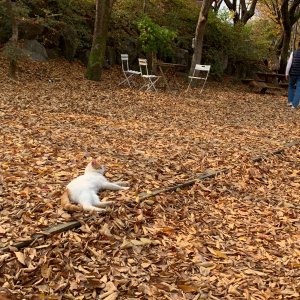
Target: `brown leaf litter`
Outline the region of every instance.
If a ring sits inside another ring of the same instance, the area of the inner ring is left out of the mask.
[[[15,241],[21,241],[51,225],[76,220],[81,222],[80,228],[36,240],[23,250],[10,247],[10,252],[0,253],[0,299],[124,299],[128,300],[139,299],[258,299],[300,299],[300,224],[299,217],[300,155],[298,146],[288,147],[282,154],[268,156],[260,162],[252,162],[254,158],[279,149],[286,143],[299,139],[299,110],[293,111],[286,107],[286,96],[278,93],[262,95],[250,93],[239,85],[210,82],[201,96],[194,90],[188,93],[144,93],[137,90],[117,87],[123,76],[117,67],[104,71],[102,82],[91,82],[84,79],[84,67],[77,63],[58,61],[37,64],[23,63],[16,82],[6,79],[6,62],[1,58],[0,82],[1,86],[0,105],[0,192],[0,246],[5,247]],[[112,180],[130,181],[131,189],[125,192],[102,191],[101,199],[117,202],[106,214],[68,213],[60,207],[59,198],[67,183],[82,172],[90,158],[99,156],[107,167],[107,177]],[[206,171],[213,171],[227,167],[230,172],[200,181],[191,186],[153,197],[143,202],[136,201],[136,195],[182,183]],[[50,83],[51,78],[60,78]]]

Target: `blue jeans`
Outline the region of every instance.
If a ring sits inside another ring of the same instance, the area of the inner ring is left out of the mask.
[[[290,76],[289,80],[288,95],[288,101],[295,107],[297,107],[299,105],[300,97],[300,76]]]

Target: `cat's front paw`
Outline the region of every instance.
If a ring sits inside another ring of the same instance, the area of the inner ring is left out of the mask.
[[[129,189],[129,183],[124,181],[120,181],[116,182],[116,184],[122,187],[128,187]]]

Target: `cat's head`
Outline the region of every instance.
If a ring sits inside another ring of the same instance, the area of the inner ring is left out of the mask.
[[[96,173],[104,174],[105,170],[104,166],[100,164],[100,162],[98,158],[96,159],[92,159],[92,160],[87,166],[85,170],[85,172],[98,172]]]

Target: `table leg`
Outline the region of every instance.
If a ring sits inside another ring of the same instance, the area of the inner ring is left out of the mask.
[[[171,90],[166,77],[163,71],[163,68],[160,66],[158,66],[160,71],[162,75],[163,80],[168,90]]]
[[[176,70],[175,70],[172,76],[173,78],[173,80],[178,90],[180,90],[180,87],[176,78]]]

